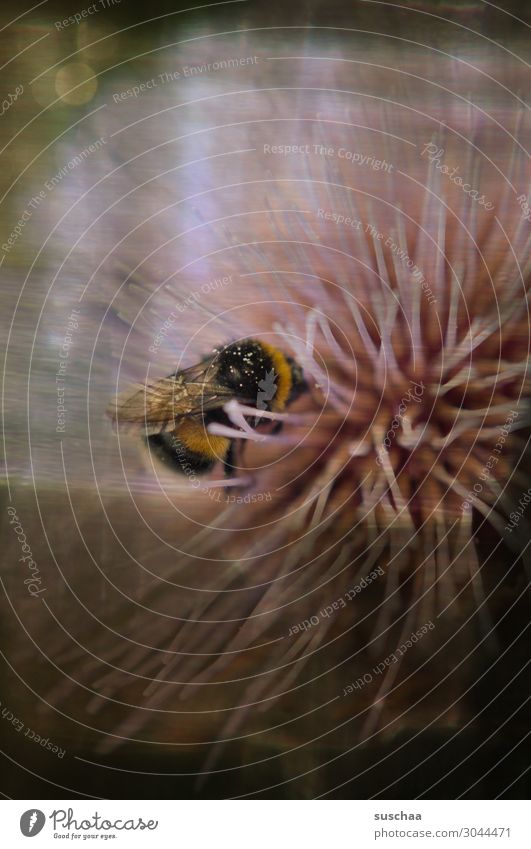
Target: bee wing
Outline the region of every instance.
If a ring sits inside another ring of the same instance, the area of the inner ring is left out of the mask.
[[[120,395],[109,405],[107,413],[117,425],[135,425],[141,427],[147,433],[157,433],[174,426],[176,419],[187,416],[201,416],[204,412],[221,407],[234,396],[228,389],[215,383],[202,380],[188,380],[189,370],[157,381],[136,387]]]
[[[200,415],[210,410],[218,409],[230,400],[236,397],[234,391],[222,385],[217,382],[217,370],[215,358],[208,358],[193,366],[181,371],[176,372],[172,377],[177,381],[181,381],[187,392],[191,410],[180,415]],[[236,396],[242,404],[252,404],[256,399],[249,398],[242,396]]]
[[[187,407],[185,387],[173,377],[168,377],[145,385],[137,384],[116,397],[107,409],[108,416],[119,425],[124,424],[130,424],[162,430],[170,423],[174,421],[176,416],[176,409],[183,407],[185,412]]]

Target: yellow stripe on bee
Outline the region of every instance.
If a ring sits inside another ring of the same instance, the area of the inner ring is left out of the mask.
[[[278,412],[284,409],[288,400],[292,386],[292,373],[291,368],[284,354],[278,349],[266,343],[260,342],[260,344],[264,350],[270,357],[273,363],[275,374],[277,377],[277,390],[271,404],[271,409]]]
[[[176,436],[187,449],[207,459],[224,461],[230,446],[230,440],[225,437],[209,434],[201,423],[191,419],[184,419],[176,426]]]

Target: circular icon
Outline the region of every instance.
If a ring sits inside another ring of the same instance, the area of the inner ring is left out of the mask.
[[[42,829],[46,820],[45,814],[40,809],[29,809],[23,813],[20,819],[20,828],[23,835],[28,837],[32,837],[38,834]]]

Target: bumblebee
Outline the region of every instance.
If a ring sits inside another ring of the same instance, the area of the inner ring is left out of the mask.
[[[201,474],[208,472],[220,461],[224,464],[225,476],[232,476],[235,468],[235,440],[224,436],[214,435],[208,432],[208,425],[215,422],[227,425],[232,424],[223,408],[232,399],[259,410],[281,412],[307,389],[302,370],[295,360],[272,345],[253,339],[246,339],[213,351],[213,356],[204,359],[198,364],[118,397],[107,411],[118,426],[125,424],[137,425],[143,429],[148,447],[159,459],[179,472]],[[256,416],[251,426],[257,427],[262,420]],[[276,422],[274,432],[280,431],[281,423]]]

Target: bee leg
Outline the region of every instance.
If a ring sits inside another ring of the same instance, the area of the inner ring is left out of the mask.
[[[236,474],[238,466],[236,464],[236,454],[238,450],[238,463],[241,463],[241,457],[242,451],[245,446],[237,445],[236,441],[231,441],[231,443],[224,462],[224,467],[225,477],[228,478],[232,477]],[[240,491],[247,489],[247,484],[235,487],[233,486],[225,487],[225,494],[234,494],[235,490]]]
[[[224,471],[225,477],[229,478],[233,476],[235,471],[235,442],[231,440],[225,459],[224,464]]]

